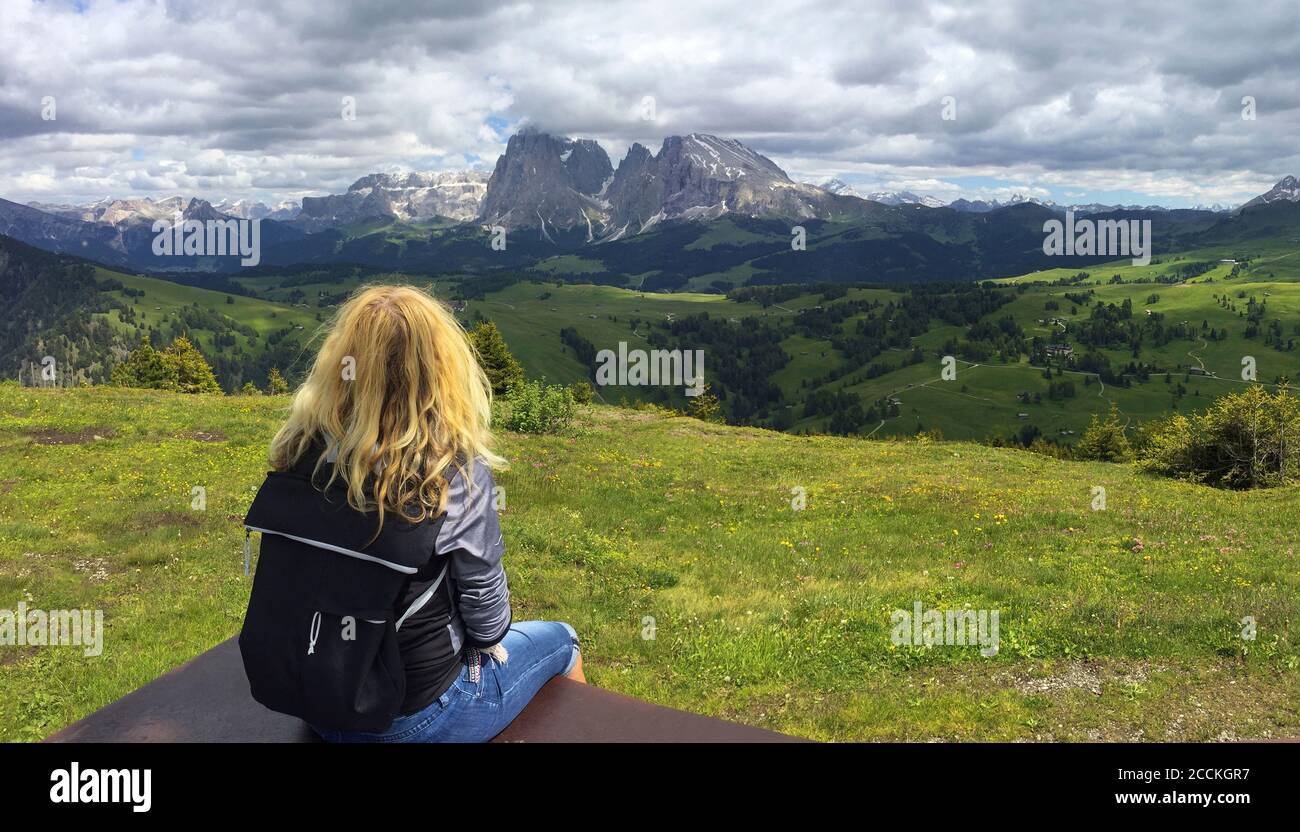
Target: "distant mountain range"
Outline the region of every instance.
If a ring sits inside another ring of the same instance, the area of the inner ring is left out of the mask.
[[[186,200],[176,197],[162,200],[104,200],[89,206],[58,206],[45,210],[0,199],[0,234],[55,253],[74,254],[108,265],[130,269],[168,271],[207,270],[232,270],[238,267],[238,253],[226,258],[179,255],[162,257],[153,254],[154,222],[204,221],[232,219],[208,202],[197,198]],[[260,230],[261,246],[272,247],[303,238],[305,233],[286,223],[263,219]]]
[[[933,196],[921,196],[909,191],[874,191],[863,194],[852,186],[837,178],[831,178],[820,183],[819,187],[829,192],[839,195],[856,197],[891,206],[904,205],[920,205],[933,208],[944,207],[948,204]]]
[[[302,230],[313,231],[376,219],[391,219],[401,221],[422,221],[442,218],[458,221],[470,220],[478,215],[486,194],[487,176],[479,172],[465,171],[440,173],[370,174],[355,181],[345,194],[304,198],[299,212],[283,218],[294,222]]]
[[[238,218],[253,219],[291,220],[296,218],[302,209],[300,203],[292,201],[283,201],[274,206],[268,206],[264,203],[245,200],[232,201],[223,199],[213,204],[213,208],[222,214]]]
[[[1120,211],[1171,211],[1158,205],[1062,204],[1017,194],[1005,200],[959,198],[950,202],[904,190],[863,192],[835,177],[815,185],[795,182],[772,161],[735,140],[700,133],[666,138],[657,154],[636,143],[616,169],[597,142],[526,131],[512,137],[490,176],[480,171],[373,173],[356,180],[345,193],[268,205],[248,200],[219,200],[211,207],[223,216],[288,222],[306,233],[382,219],[403,222],[477,222],[546,231],[590,226],[590,240],[617,239],[671,220],[714,219],[728,212],[760,217],[847,219],[872,213],[861,201],[893,207],[917,205],[979,214],[1028,202],[1080,215]],[[164,199],[110,197],[83,205],[28,203],[28,207],[65,218],[111,225],[179,218],[191,200],[178,196]],[[1290,175],[1242,207],[1300,198],[1300,184]],[[1215,203],[1190,209],[1224,213],[1233,209]]]
[[[1094,204],[1062,205],[1017,195],[1005,201],[957,199],[947,204],[909,191],[861,193],[838,178],[816,185],[794,181],[776,163],[738,141],[704,133],[666,137],[657,151],[634,143],[616,167],[598,142],[529,130],[512,136],[490,175],[474,171],[431,173],[375,173],[360,178],[343,193],[268,206],[260,202],[171,198],[104,199],[86,205],[18,204],[0,199],[0,233],[50,251],[76,254],[118,267],[160,271],[229,271],[238,267],[235,258],[154,256],[152,223],[194,219],[259,219],[266,263],[351,262],[385,268],[489,268],[493,265],[526,266],[558,252],[619,243],[658,232],[672,242],[654,246],[656,261],[643,263],[607,248],[597,257],[609,272],[690,271],[672,247],[689,245],[700,235],[681,228],[728,219],[732,228],[745,228],[750,249],[759,236],[787,246],[792,225],[809,225],[817,246],[836,248],[833,258],[823,253],[821,270],[939,279],[960,274],[980,278],[1012,269],[1039,267],[1042,220],[1060,213],[1163,217],[1164,241],[1207,229],[1228,214],[1221,206],[1193,209]],[[1300,201],[1300,183],[1290,175],[1239,210]],[[515,245],[509,258],[484,259],[485,228],[507,228]],[[725,248],[706,260],[749,264],[753,256],[730,257]],[[391,235],[405,227],[400,244]]]

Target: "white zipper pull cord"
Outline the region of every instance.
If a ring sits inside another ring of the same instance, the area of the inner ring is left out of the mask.
[[[313,616],[309,636],[309,647],[306,655],[314,655],[314,645],[316,644],[321,623],[321,611],[316,611]]]

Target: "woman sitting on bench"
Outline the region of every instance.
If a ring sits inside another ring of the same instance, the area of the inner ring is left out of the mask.
[[[264,534],[258,577],[267,566],[267,531],[287,546],[306,542],[343,555],[349,569],[372,569],[376,556],[350,550],[337,540],[323,539],[340,523],[395,524],[406,537],[385,529],[385,551],[394,551],[392,540],[433,541],[432,552],[398,551],[386,565],[412,574],[393,573],[403,582],[395,607],[396,641],[404,674],[404,697],[386,729],[370,732],[313,724],[324,740],[340,742],[486,742],[506,727],[550,678],[561,674],[585,683],[576,633],[567,623],[543,621],[512,622],[492,470],[505,462],[492,451],[489,383],[461,326],[444,306],[417,288],[377,286],[363,289],[341,308],[307,379],[294,397],[290,416],[273,441],[270,461],[275,471],[321,490],[330,485],[347,498],[322,503],[343,511],[320,510],[305,527],[302,513],[309,498],[261,496],[255,505]],[[327,667],[334,636],[330,608],[311,620],[310,646],[294,655]],[[280,582],[291,593],[303,593],[309,567]],[[250,635],[244,646],[246,666],[256,646]],[[313,593],[328,594],[315,573]],[[366,626],[359,612],[351,624]]]

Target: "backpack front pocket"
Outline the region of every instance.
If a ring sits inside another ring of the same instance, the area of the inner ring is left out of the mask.
[[[345,612],[318,608],[302,621],[301,653],[298,661],[300,670],[300,693],[307,721],[316,725],[342,728],[346,730],[377,732],[386,729],[398,712],[405,694],[405,678],[390,610],[357,610]]]

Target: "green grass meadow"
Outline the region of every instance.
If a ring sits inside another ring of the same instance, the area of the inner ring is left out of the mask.
[[[503,435],[506,557],[516,618],[567,619],[583,637],[586,671],[593,684],[660,703],[819,740],[1203,741],[1300,736],[1300,493],[1294,488],[1240,494],[1153,478],[1121,465],[1071,462],[962,442],[880,441],[797,436],[715,425],[655,412],[591,406],[563,436]],[[265,470],[265,449],[289,401],[283,397],[200,397],[127,389],[34,390],[0,383],[0,608],[103,609],[107,629],[102,656],[86,657],[78,647],[0,647],[0,740],[39,740],[238,632],[250,582],[242,573],[242,517]],[[928,608],[1000,611],[1000,651],[987,659],[975,647],[891,645],[891,612],[918,601]],[[193,508],[193,488],[205,488],[205,510]],[[1241,637],[1247,616],[1256,621],[1256,638]],[[1094,510],[1096,487],[1106,491],[1105,510]]]

